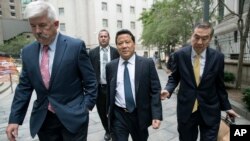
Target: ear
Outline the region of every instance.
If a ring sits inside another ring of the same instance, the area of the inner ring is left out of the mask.
[[[58,21],[54,21],[54,26],[58,28],[59,26],[59,21],[57,20]]]

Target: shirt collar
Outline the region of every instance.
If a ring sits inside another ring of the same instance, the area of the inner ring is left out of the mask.
[[[110,48],[109,45],[105,47],[107,50],[108,52]],[[103,51],[103,47],[99,46],[101,51]]]
[[[49,43],[49,49],[53,51],[55,50],[56,46],[59,33],[58,31],[54,40],[50,45]],[[45,46],[41,44],[41,50],[43,46]]]
[[[128,60],[124,60],[120,55],[120,61],[122,65],[125,61],[128,61],[129,64],[135,64],[135,60],[136,56],[135,58],[135,52]]]
[[[206,49],[200,54],[201,58],[205,58],[206,57],[206,53],[207,49]],[[191,57],[194,58],[197,54],[193,48],[192,47]]]

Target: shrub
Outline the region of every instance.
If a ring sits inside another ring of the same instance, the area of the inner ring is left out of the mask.
[[[18,58],[20,57],[21,49],[26,45],[34,41],[34,38],[29,36],[28,38],[26,34],[22,34],[18,35],[12,39],[9,40],[4,43],[6,44],[0,45],[0,52],[2,52],[9,55],[14,58]]]
[[[247,106],[247,108],[250,112],[250,88],[248,88],[244,90],[243,93],[243,103],[244,101]]]
[[[234,82],[235,81],[235,77],[233,73],[229,72],[224,72],[224,82]]]

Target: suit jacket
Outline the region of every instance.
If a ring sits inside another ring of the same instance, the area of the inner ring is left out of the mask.
[[[33,90],[35,90],[37,98],[34,102],[30,120],[30,131],[33,138],[37,132],[38,132],[46,116],[48,109],[48,103],[50,103],[54,109],[57,116],[62,123],[70,132],[75,133],[79,130],[84,123],[88,122],[88,110],[91,110],[95,104],[97,93],[97,82],[95,78],[95,74],[86,51],[85,43],[83,41],[60,34],[58,36],[53,64],[50,81],[49,89],[46,89],[45,85],[44,85],[40,71],[39,63],[40,43],[35,42],[22,49],[22,61],[23,65],[19,83],[16,88],[15,94],[12,105],[9,119],[9,123],[15,123],[22,124],[26,113]]]
[[[98,46],[94,48],[95,49],[90,50],[89,54],[91,62],[95,71],[96,76],[98,83],[100,80],[100,71],[101,73],[100,66],[100,47]],[[110,46],[110,56],[111,60],[118,58],[120,56],[116,48]]]
[[[152,123],[152,119],[157,119],[162,120],[162,108],[160,96],[161,88],[160,82],[156,70],[154,63],[152,59],[149,59],[138,56],[136,56],[135,63],[135,83],[134,81],[135,87],[136,107],[139,125],[141,129],[144,129],[149,127]],[[106,75],[108,87],[107,107],[109,122],[112,124],[111,122],[113,117],[113,111],[115,104],[116,89],[117,75],[119,58],[112,61],[106,65]]]
[[[224,55],[218,52],[211,48],[207,48],[206,56],[206,60],[203,74],[201,77],[200,83],[197,87],[194,74],[191,58],[191,54],[192,48],[191,46],[187,46],[178,51],[173,54],[174,55],[172,73],[169,77],[169,79],[165,89],[172,93],[180,81],[179,90],[177,96],[177,116],[178,122],[186,123],[191,114],[193,106],[196,98],[197,98],[201,115],[207,125],[212,125],[220,122],[221,114],[221,110],[228,110],[232,108],[229,102],[227,92],[226,93],[223,77],[224,79]]]

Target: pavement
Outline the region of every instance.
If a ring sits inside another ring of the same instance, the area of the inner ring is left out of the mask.
[[[162,101],[163,111],[163,120],[160,128],[156,130],[149,126],[149,137],[148,141],[178,141],[177,123],[176,112],[176,107],[177,95],[173,94],[171,98],[166,100]],[[6,127],[8,123],[8,118],[10,111],[10,106],[14,95],[10,88],[9,89],[0,94],[0,141],[7,141],[7,138],[5,132]],[[88,141],[103,141],[104,134],[105,132],[103,128],[99,116],[95,107],[90,113],[90,118],[88,132]],[[29,132],[29,118],[33,101],[36,99],[35,94],[33,94],[30,105],[23,124],[19,129],[19,133],[17,141],[38,141],[40,140],[36,137],[32,139]],[[235,109],[242,117],[236,119],[236,124],[241,125],[245,124],[246,125],[250,125],[250,118],[246,119],[245,112],[241,110],[244,109],[241,104],[234,101],[230,100],[232,105]],[[167,81],[167,75],[164,69],[157,69],[157,70],[161,83],[163,89]],[[226,115],[223,111],[221,115]],[[132,141],[131,137],[128,141]],[[15,88],[15,83],[12,87]],[[4,86],[0,86],[0,88],[2,87]]]

